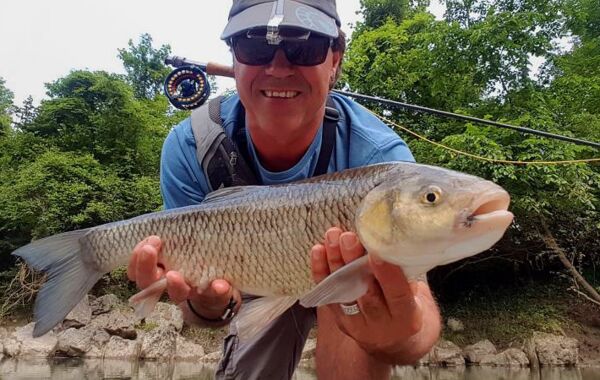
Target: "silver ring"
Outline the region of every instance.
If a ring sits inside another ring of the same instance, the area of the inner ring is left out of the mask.
[[[341,309],[344,314],[349,316],[356,315],[360,313],[360,310],[357,303],[355,301],[355,303],[348,305],[340,304]]]

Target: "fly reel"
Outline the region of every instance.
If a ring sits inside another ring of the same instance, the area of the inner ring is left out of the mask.
[[[210,86],[205,72],[198,66],[188,64],[183,66],[178,67],[171,72],[165,79],[164,88],[165,93],[169,100],[176,108],[184,110],[190,110],[201,106],[208,98],[210,94]]]

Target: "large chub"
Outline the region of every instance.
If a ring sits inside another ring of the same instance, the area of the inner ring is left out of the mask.
[[[92,268],[83,261],[80,240],[89,230],[85,229],[60,234],[35,241],[30,244],[16,250],[13,254],[22,258],[28,265],[37,270],[46,272],[48,278],[36,297],[34,312],[35,327],[33,333],[34,338],[43,335],[63,320],[66,316],[81,300],[100,278],[103,274]]]

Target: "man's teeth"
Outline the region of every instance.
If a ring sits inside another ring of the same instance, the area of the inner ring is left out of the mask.
[[[276,91],[264,90],[263,92],[267,97],[278,98],[291,98],[296,97],[299,93],[300,92],[294,91]]]

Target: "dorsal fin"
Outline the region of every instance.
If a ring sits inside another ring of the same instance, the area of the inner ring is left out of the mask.
[[[264,186],[236,186],[234,187],[222,188],[207,194],[202,203],[204,204],[226,200],[239,199],[237,198],[243,197],[260,190],[264,190]]]

